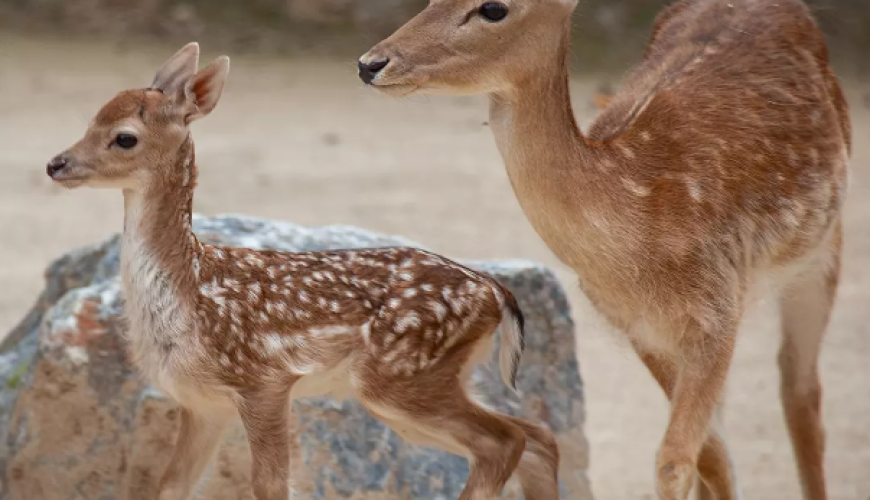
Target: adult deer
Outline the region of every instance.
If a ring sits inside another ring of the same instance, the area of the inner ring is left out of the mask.
[[[199,48],[194,42],[181,49],[160,68],[150,88],[122,91],[100,110],[82,139],[47,164],[48,176],[67,187],[85,186],[122,188],[126,205],[121,264],[131,356],[137,368],[181,405],[181,426],[175,450],[160,484],[160,500],[186,500],[206,466],[228,421],[238,413],[247,431],[252,453],[252,483],[257,500],[288,500],[289,453],[288,420],[290,399],[323,394],[354,395],[364,406],[408,440],[441,448],[469,458],[471,471],[460,499],[473,500],[496,495],[515,470],[527,500],[548,500],[556,497],[558,453],[552,433],[531,423],[487,410],[473,401],[464,387],[473,368],[488,355],[496,328],[502,324],[500,364],[502,379],[513,386],[523,346],[522,314],[513,295],[492,278],[426,251],[404,248],[297,253],[219,247],[201,243],[191,230],[191,207],[197,172],[189,124],[214,110],[229,70],[229,60],[224,56],[197,72]]]
[[[780,297],[783,337],[779,358],[782,400],[806,500],[826,498],[823,468],[824,433],[821,418],[818,355],[837,288],[842,240],[841,211],[845,195],[851,135],[846,101],[829,66],[825,42],[806,6],[798,0],[683,0],[658,15],[645,56],[585,135],[578,128],[570,105],[567,60],[574,0],[432,0],[425,10],[359,60],[362,81],[391,94],[437,93],[488,94],[490,101],[490,123],[514,189],[529,221],[555,254],[579,275],[582,288],[600,312],[628,335],[635,350],[671,401],[670,421],[656,457],[657,492],[660,499],[683,500],[688,496],[697,470],[706,486],[701,495],[730,500],[738,495],[725,443],[709,423],[721,397],[744,307],[763,282],[775,283]]]

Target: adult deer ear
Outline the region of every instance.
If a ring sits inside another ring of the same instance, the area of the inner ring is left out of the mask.
[[[157,72],[155,77],[151,85],[151,88],[159,89],[168,95],[178,95],[186,86],[188,82],[196,73],[200,50],[197,42],[190,42],[178,51],[165,62]]]
[[[221,56],[195,74],[193,78],[189,80],[186,89],[185,96],[190,100],[186,104],[185,122],[189,123],[207,115],[215,108],[219,100],[230,69],[230,59],[226,56]]]

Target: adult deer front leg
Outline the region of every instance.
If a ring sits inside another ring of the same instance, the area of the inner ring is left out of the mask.
[[[713,332],[698,327],[684,336],[687,341],[677,354],[676,377],[671,400],[671,415],[667,430],[657,456],[657,489],[660,500],[684,500],[688,497],[699,465],[698,458],[709,436],[709,425],[721,395],[731,361],[736,337],[737,321],[729,321],[727,326]]]
[[[160,483],[158,499],[163,500],[185,500],[189,498],[200,477],[214,454],[223,432],[230,417],[229,413],[217,411],[207,416],[205,413],[182,407],[180,411],[180,425],[174,451]]]
[[[703,445],[698,458],[697,469],[702,480],[696,481],[696,499],[701,500],[732,500],[738,497],[735,475],[726,444],[712,425],[706,440]],[[650,352],[637,342],[632,342],[635,351],[663,390],[669,401],[673,399],[673,392],[677,377],[676,364],[673,360]],[[716,408],[721,410],[721,402]]]
[[[288,500],[290,494],[289,481],[289,464],[290,446],[288,433],[289,401],[290,384],[282,387],[260,388],[242,395],[239,411],[243,423],[248,435],[252,458],[252,473],[251,477],[254,494],[257,500]]]

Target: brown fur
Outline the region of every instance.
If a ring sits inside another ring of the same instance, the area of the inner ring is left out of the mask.
[[[53,179],[70,187],[82,185],[119,187],[124,190],[125,220],[121,262],[131,354],[137,369],[182,405],[180,435],[160,487],[160,500],[188,499],[214,451],[224,427],[238,413],[247,430],[252,452],[254,496],[259,500],[287,500],[289,492],[289,403],[293,398],[325,394],[352,395],[405,438],[442,448],[470,459],[471,471],[462,500],[494,497],[515,471],[529,500],[554,499],[557,489],[558,452],[552,434],[539,426],[485,409],[470,398],[465,386],[472,369],[483,360],[501,323],[501,365],[503,380],[513,385],[522,347],[522,315],[512,294],[492,278],[422,249],[402,248],[296,253],[213,246],[201,243],[191,230],[191,206],[196,177],[193,142],[187,125],[210,112],[218,102],[229,61],[222,57],[197,73],[198,45],[189,44],[163,65],[151,89],[124,91],[102,108],[83,139],[51,162],[65,167],[49,173]],[[113,142],[119,133],[135,134],[140,142],[128,150]]]
[[[516,194],[531,224],[559,258],[577,272],[582,288],[598,310],[625,333],[671,400],[671,419],[656,460],[659,499],[684,500],[697,470],[716,499],[735,499],[737,491],[724,442],[708,427],[722,392],[745,305],[771,282],[783,298],[783,401],[807,500],[824,500],[823,444],[817,364],[820,342],[833,303],[839,267],[841,213],[847,184],[851,135],[847,105],[828,62],[825,42],[806,6],[798,0],[682,0],[658,16],[645,57],[584,135],[577,127],[570,103],[566,62],[573,0],[504,0],[510,11],[505,19],[493,24],[475,13],[479,3],[471,0],[439,0],[361,58],[361,62],[390,59],[371,84],[397,96],[414,92],[483,93],[490,95],[490,123]],[[458,30],[450,22],[464,17],[469,20]]]

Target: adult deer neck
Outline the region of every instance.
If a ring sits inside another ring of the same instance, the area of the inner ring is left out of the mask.
[[[143,301],[133,307],[146,308],[163,308],[176,307],[195,295],[201,245],[193,233],[191,224],[193,193],[196,180],[196,171],[193,142],[189,137],[181,146],[171,168],[156,177],[140,190],[124,190],[125,218],[122,245],[122,274],[129,301],[131,295]],[[163,301],[174,301],[174,304],[158,304]]]
[[[551,58],[544,61],[523,80],[516,82],[507,91],[490,94],[490,124],[518,201],[536,231],[561,260],[573,268],[584,264],[584,256],[578,250],[579,244],[598,250],[597,242],[611,241],[607,234],[611,226],[601,224],[599,214],[613,212],[620,202],[612,185],[620,165],[611,161],[605,148],[589,143],[578,127],[570,102],[569,79],[567,57],[570,37],[567,27],[557,50],[546,51],[541,56]]]
[[[572,183],[594,174],[592,166],[600,155],[586,140],[577,125],[570,100],[569,77],[567,62],[570,34],[566,27],[557,48],[542,54],[545,58],[538,68],[503,92],[497,92],[490,95],[490,124],[500,151],[515,189],[528,180],[548,183],[552,182],[554,187],[560,186],[568,172],[574,179]]]

